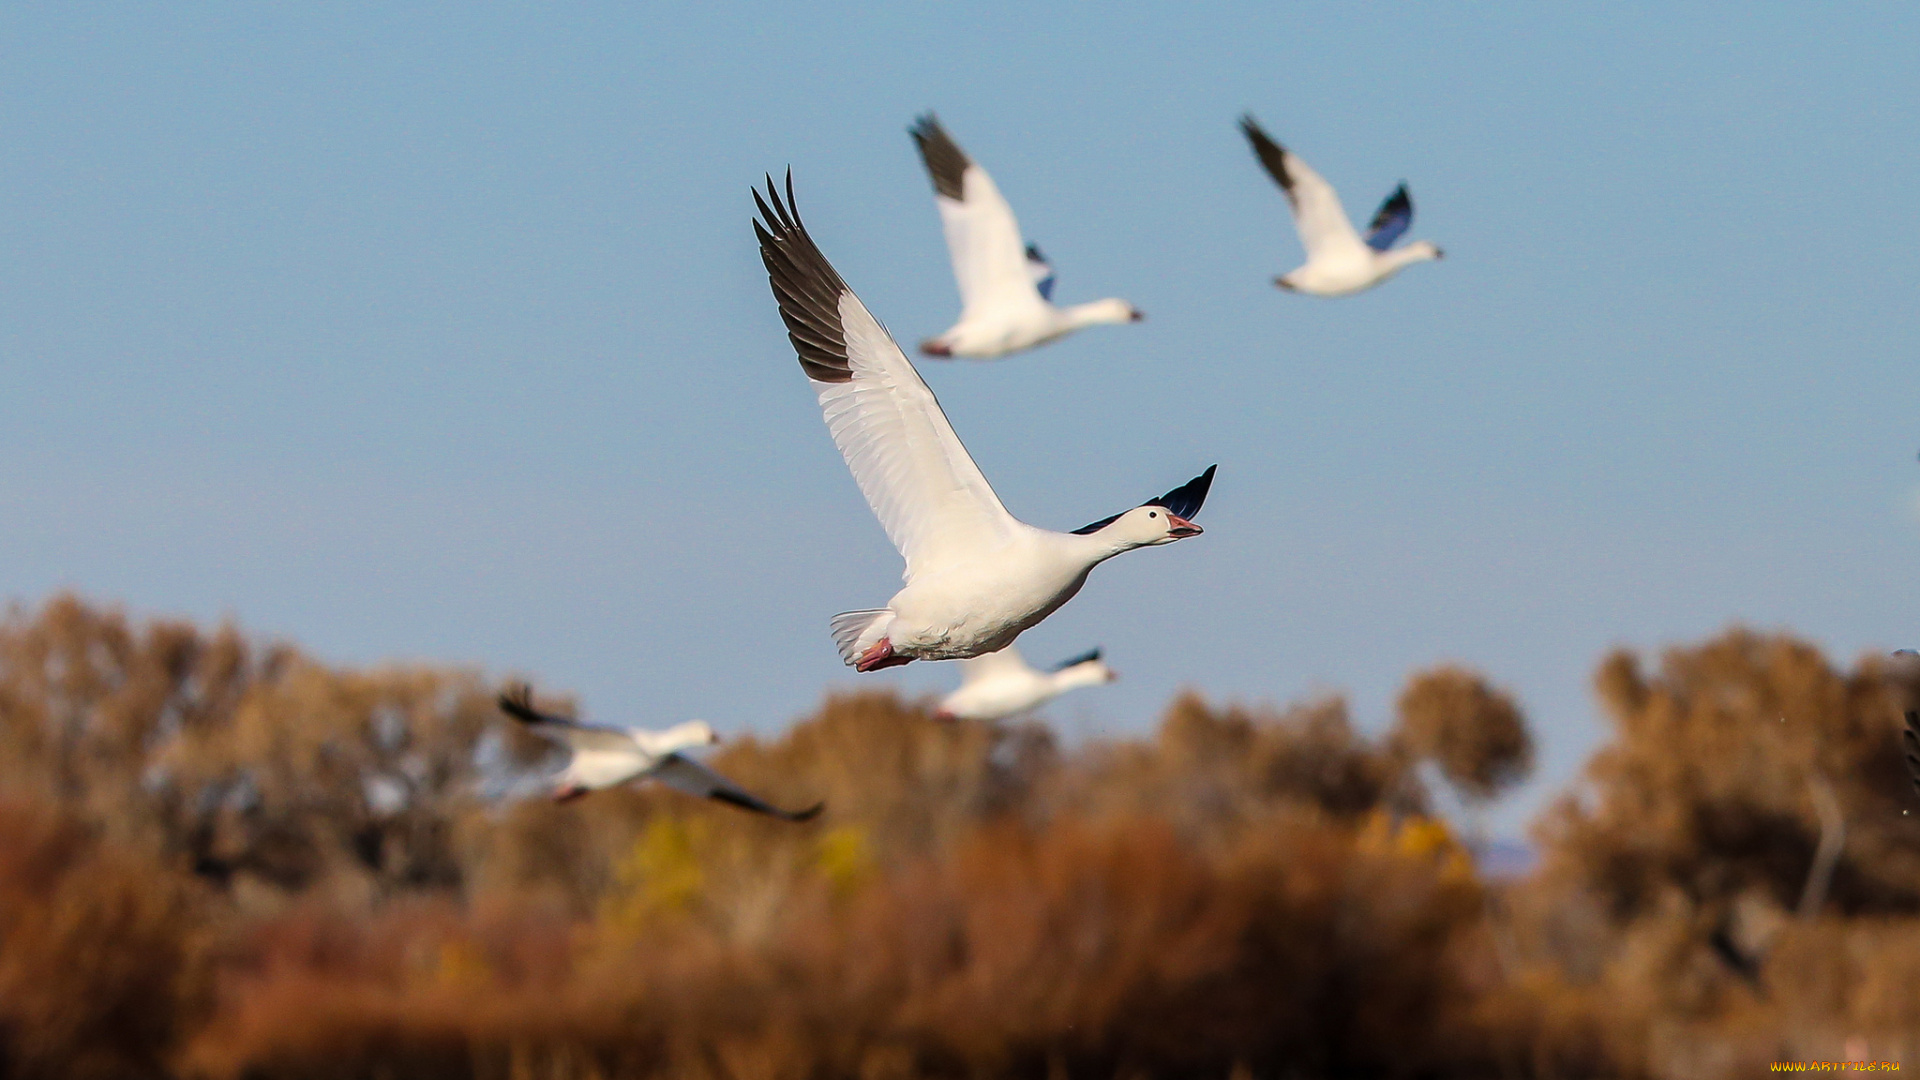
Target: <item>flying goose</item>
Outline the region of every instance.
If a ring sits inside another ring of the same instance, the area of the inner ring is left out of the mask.
[[[1443,251],[1428,241],[1418,241],[1397,249],[1392,246],[1409,228],[1414,210],[1404,181],[1383,203],[1372,220],[1364,240],[1351,225],[1334,189],[1296,155],[1270,138],[1248,114],[1239,123],[1263,166],[1286,194],[1307,259],[1304,265],[1274,280],[1281,289],[1323,296],[1346,295],[1374,287],[1412,263],[1443,258]]]
[[[929,112],[909,129],[930,175],[964,309],[957,323],[939,336],[920,343],[922,352],[931,356],[991,359],[1044,344],[1088,325],[1141,321],[1145,316],[1122,299],[1105,299],[1059,309],[1051,301],[1055,272],[1036,246],[1024,243],[1014,214],[984,169],[967,156]]]
[[[1904,710],[1905,727],[1901,734],[1901,748],[1908,773],[1918,794],[1920,791],[1920,711]],[[1916,676],[1916,669],[1920,669],[1920,652],[1902,648],[1893,654],[1906,678],[1910,679]]]
[[[1116,681],[1117,675],[1102,661],[1099,649],[1071,658],[1042,673],[1027,664],[1015,646],[961,661],[963,684],[939,703],[935,719],[996,721],[1034,709],[1071,689]]]
[[[1902,734],[1903,750],[1908,772],[1916,788],[1916,792],[1920,792],[1920,711],[1909,710],[1904,713],[1906,727]]]
[[[522,684],[498,695],[498,707],[532,732],[569,749],[569,764],[555,777],[554,798],[563,802],[637,779],[651,779],[687,794],[728,803],[747,810],[795,822],[811,820],[824,808],[822,802],[795,813],[773,806],[684,754],[686,750],[719,742],[717,734],[703,721],[690,721],[659,731],[584,723],[535,709],[530,688]]]
[[[1005,509],[953,431],[932,392],[888,333],[855,296],[813,242],[793,206],[791,172],[784,204],[769,175],[765,197],[753,192],[760,217],[753,225],[791,343],[823,409],[829,430],[867,501],[905,561],[904,586],[885,608],[843,612],[831,619],[831,633],[845,663],[865,672],[921,660],[962,659],[1000,650],[1075,595],[1094,566],[1124,551],[1173,542],[1203,532],[1193,521],[1214,478],[1214,467],[1164,496],[1067,534],[1043,530],[1018,521]],[[831,558],[831,538],[820,547]]]

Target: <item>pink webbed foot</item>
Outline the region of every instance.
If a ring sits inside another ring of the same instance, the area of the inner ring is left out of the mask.
[[[920,343],[920,349],[922,353],[930,357],[951,358],[952,354],[951,347],[947,344],[936,339],[929,339]]]
[[[858,672],[864,673],[911,663],[913,658],[898,655],[894,653],[890,640],[884,638],[863,653],[856,662],[855,667]]]
[[[576,800],[586,795],[589,789],[584,786],[573,784],[557,788],[553,794],[553,800],[557,803],[564,803]]]

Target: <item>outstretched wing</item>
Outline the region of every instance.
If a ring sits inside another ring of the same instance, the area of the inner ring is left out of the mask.
[[[1211,466],[1202,474],[1161,496],[1149,500],[1139,505],[1146,506],[1160,506],[1181,517],[1190,520],[1198,513],[1209,491],[1218,464]],[[1075,534],[1085,535],[1095,532],[1116,520],[1122,514],[1116,514],[1071,531]]]
[[[524,724],[531,725],[574,726],[573,718],[537,710],[534,706],[530,684],[518,682],[498,695],[497,704],[502,711]]]
[[[1085,653],[1062,661],[1052,667],[1050,671],[1058,672],[1087,663],[1098,661],[1102,658],[1102,650],[1097,647]]]
[[[1285,193],[1292,209],[1298,234],[1310,260],[1347,248],[1360,248],[1361,242],[1340,203],[1335,189],[1295,155],[1269,137],[1249,113],[1241,118],[1240,125],[1263,166]]]
[[[582,724],[568,717],[535,709],[530,686],[521,682],[498,695],[497,704],[501,710],[521,723],[531,732],[567,747],[577,753],[590,751],[630,755],[638,752],[638,747],[629,733],[621,729],[598,725]]]
[[[1916,791],[1920,793],[1920,712],[1910,710],[1905,713],[1906,728],[1902,734],[1903,749],[1908,772],[1916,787]]]
[[[988,552],[1008,542],[1019,526],[999,500],[954,432],[933,394],[894,341],[846,285],[809,236],[792,204],[792,180],[789,172],[785,204],[769,179],[765,198],[753,193],[762,219],[754,223],[772,288],[802,367],[817,394],[832,435],[867,501],[906,561],[905,579]]]
[[[1211,465],[1202,474],[1144,505],[1159,505],[1177,516],[1190,520],[1194,518],[1202,507],[1207,496],[1218,465]]]
[[[1035,244],[1028,244],[1026,250],[1027,266],[1036,289],[1042,298],[1051,302],[1051,295],[1056,279],[1055,271]]]
[[[962,686],[989,680],[994,680],[1031,673],[1031,668],[1014,646],[1010,645],[1000,650],[959,661],[963,677]]]
[[[932,180],[956,278],[963,303],[963,319],[978,309],[1026,306],[1042,302],[1044,294],[1029,273],[1027,253],[1014,213],[984,169],[966,156],[931,113],[927,113],[909,129]]]
[[[1413,208],[1406,184],[1402,182],[1395,191],[1383,203],[1371,221],[1365,240],[1366,244],[1375,251],[1386,252],[1409,229],[1413,215]]]
[[[676,753],[669,755],[646,775],[678,791],[695,796],[725,802],[752,811],[795,822],[807,821],[818,815],[824,807],[824,803],[818,803],[799,811],[789,811],[773,806],[695,760]]]

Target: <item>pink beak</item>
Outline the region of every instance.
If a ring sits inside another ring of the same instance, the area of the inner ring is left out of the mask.
[[[1169,526],[1169,535],[1175,538],[1182,538],[1199,535],[1205,530],[1188,520],[1173,514],[1169,512],[1168,516]]]

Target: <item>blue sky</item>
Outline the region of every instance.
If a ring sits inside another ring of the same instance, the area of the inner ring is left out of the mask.
[[[1142,731],[1176,687],[1274,703],[1344,691],[1364,725],[1382,724],[1407,673],[1443,659],[1469,662],[1519,693],[1544,744],[1541,776],[1495,820],[1512,832],[1603,738],[1586,682],[1603,650],[1691,642],[1735,622],[1805,634],[1839,657],[1915,642],[1920,536],[1920,271],[1912,181],[1920,169],[1920,19],[1911,7],[1670,6],[888,5],[821,5],[701,6],[9,5],[0,24],[0,593],[29,604],[65,587],[145,613],[233,619],[345,663],[417,658],[529,675],[601,716],[777,730],[836,686],[945,689],[956,675],[936,664],[857,679],[839,665],[824,627],[831,612],[885,603],[900,566],[835,453],[780,327],[751,236],[748,185],[791,164],[810,229],[856,291],[905,340],[943,330],[958,309],[929,189],[904,127],[929,107],[990,171],[1059,271],[1059,300],[1125,296],[1150,316],[1000,363],[922,368],[1009,509],[1036,524],[1065,529],[1128,507],[1220,462],[1202,539],[1119,558],[1022,644],[1036,661],[1103,644],[1124,681],[1063,700],[1049,715],[1073,735]],[[1329,178],[1360,216],[1405,178],[1418,208],[1413,232],[1449,253],[1368,294],[1333,301],[1281,294],[1267,283],[1300,259],[1283,203],[1233,127],[1245,109]]]

